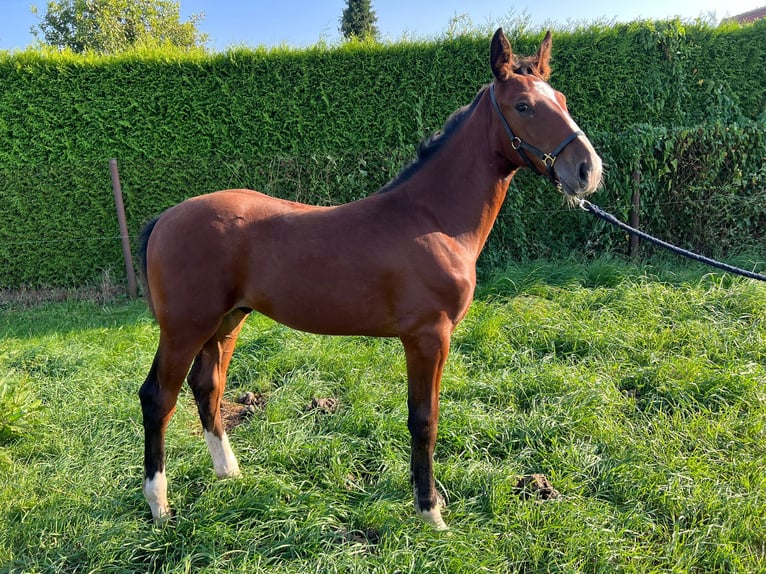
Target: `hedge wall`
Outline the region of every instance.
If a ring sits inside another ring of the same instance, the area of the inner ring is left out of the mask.
[[[106,160],[118,157],[130,229],[134,235],[146,219],[186,197],[228,187],[249,187],[310,203],[336,203],[367,195],[389,180],[413,155],[417,141],[440,126],[453,110],[470,101],[480,86],[490,80],[487,37],[469,36],[443,41],[382,45],[360,44],[293,50],[237,49],[222,54],[150,52],[101,57],[32,52],[0,53],[0,287],[75,286],[97,280],[105,268],[119,276],[123,267]],[[589,27],[554,34],[554,73],[551,82],[568,96],[570,110],[609,164],[606,190],[599,194],[599,203],[623,211],[629,203],[632,170],[641,168],[645,202],[644,225],[711,253],[764,244],[766,189],[764,125],[766,121],[766,23],[715,28],[672,21]],[[510,194],[484,260],[491,262],[511,257],[533,257],[577,249],[622,249],[623,240],[578,213],[565,210],[543,180],[521,176]],[[513,48],[524,54],[535,51],[541,36],[511,36]]]

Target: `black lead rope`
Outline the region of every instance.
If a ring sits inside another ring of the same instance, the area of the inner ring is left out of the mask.
[[[579,206],[599,218],[629,233],[656,245],[664,248],[674,253],[734,274],[737,274],[748,278],[766,282],[766,276],[717,261],[687,250],[678,247],[647,234],[624,223],[612,215],[604,211],[596,205],[579,197]]]

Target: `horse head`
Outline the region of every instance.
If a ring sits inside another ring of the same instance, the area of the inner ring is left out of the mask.
[[[551,34],[547,33],[536,55],[529,57],[520,57],[513,54],[510,44],[502,29],[498,29],[492,38],[490,62],[495,79],[489,88],[491,100],[499,120],[497,134],[502,155],[511,163],[518,166],[528,166],[540,174],[549,177],[570,202],[594,192],[599,187],[602,177],[602,161],[588,139],[570,116],[564,95],[550,86],[547,81],[550,74]]]

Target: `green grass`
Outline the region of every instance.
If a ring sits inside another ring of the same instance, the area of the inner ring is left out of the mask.
[[[647,269],[602,259],[591,263],[538,262],[485,278],[469,315],[456,331],[442,389],[442,411],[436,455],[436,478],[448,501],[449,534],[433,531],[415,519],[408,479],[409,438],[406,427],[406,391],[403,354],[397,340],[319,337],[295,332],[257,316],[249,318],[230,369],[228,397],[249,389],[267,394],[267,407],[230,434],[243,471],[241,480],[216,481],[189,392],[185,389],[167,436],[170,501],[178,516],[165,528],[154,528],[141,493],[142,428],[137,392],[153,357],[157,331],[142,302],[5,305],[0,316],[0,387],[20,391],[0,393],[0,427],[13,406],[24,411],[0,445],[0,572],[750,572],[766,572],[766,285],[707,273],[704,268],[664,265]],[[553,502],[522,501],[513,491],[518,475],[543,472],[562,495]],[[337,397],[340,407],[333,415],[305,411],[312,397]]]

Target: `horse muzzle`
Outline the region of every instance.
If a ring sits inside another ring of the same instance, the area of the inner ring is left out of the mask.
[[[551,178],[559,190],[569,199],[574,199],[587,196],[596,191],[601,185],[603,174],[603,162],[586,137],[583,135],[577,138],[566,151],[551,167]]]

